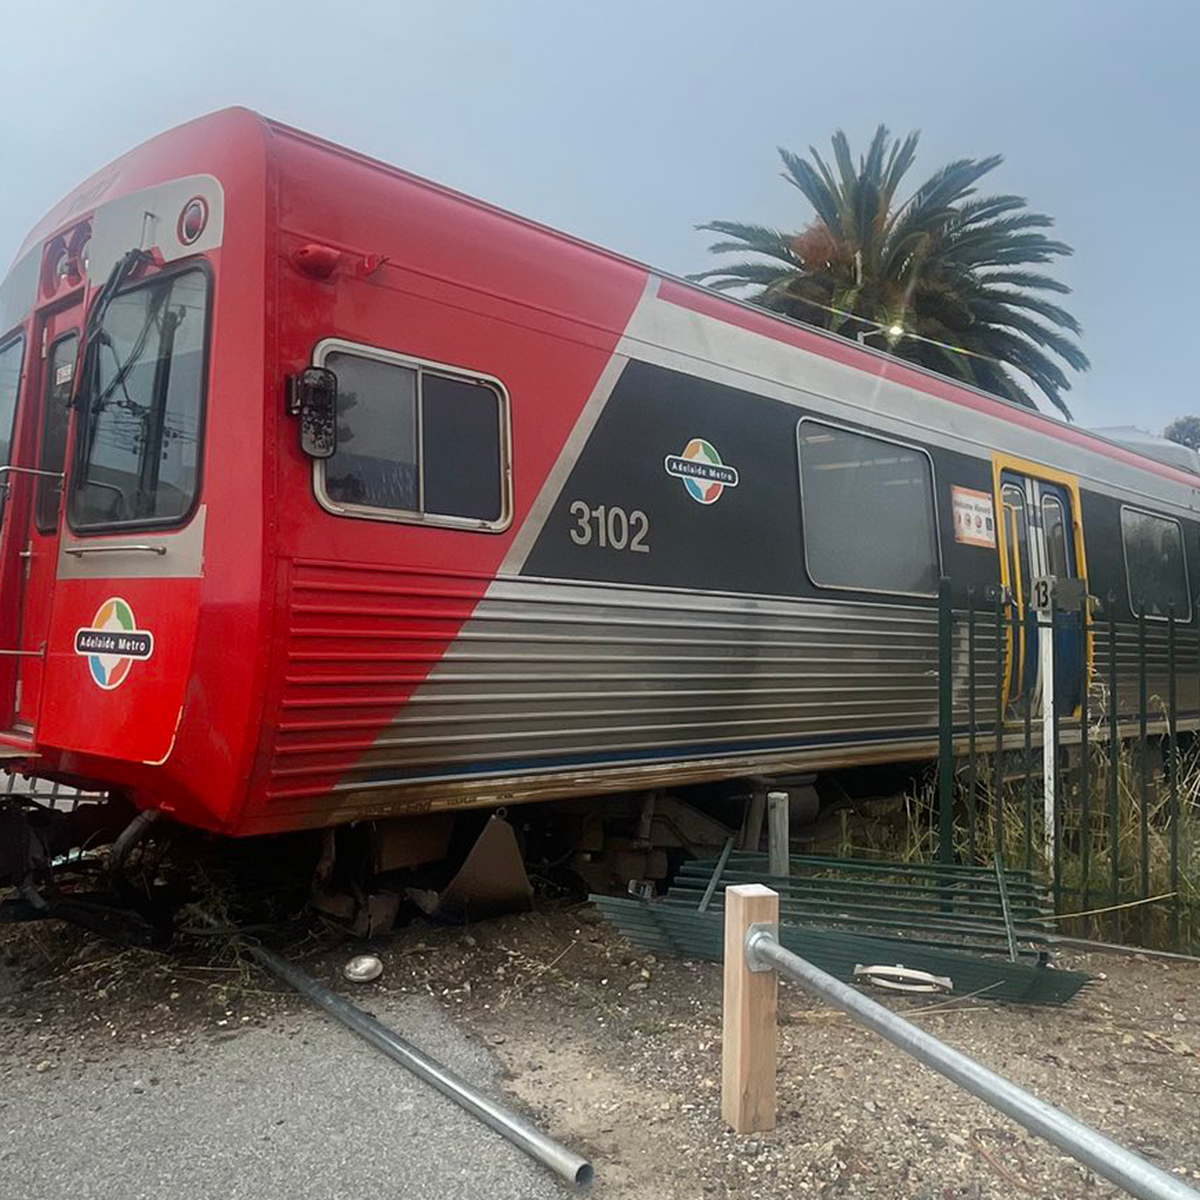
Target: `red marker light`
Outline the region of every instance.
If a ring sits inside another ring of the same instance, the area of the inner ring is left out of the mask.
[[[296,249],[291,256],[292,263],[297,270],[315,279],[328,280],[338,268],[340,260],[340,253],[336,248],[326,245],[314,243],[308,243]]]
[[[177,227],[178,240],[184,245],[190,245],[197,241],[206,228],[209,213],[206,201],[200,197],[193,197],[184,207],[180,215]]]

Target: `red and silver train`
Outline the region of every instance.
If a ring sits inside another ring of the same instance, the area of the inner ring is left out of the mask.
[[[1058,421],[671,277],[239,108],[164,133],[100,171],[57,205],[27,238],[0,289],[0,728],[0,747],[20,772],[108,790],[184,824],[236,836],[330,827],[370,819],[771,778],[934,755],[937,724],[936,585],[1008,587],[1020,609],[1036,575],[1075,576],[1116,597],[1123,637],[1134,637],[1134,605],[1145,602],[1154,639],[1174,605],[1183,653],[1195,646],[1200,477]],[[1008,663],[1005,686],[1021,687],[1022,663]],[[1179,685],[1194,718],[1195,680]]]

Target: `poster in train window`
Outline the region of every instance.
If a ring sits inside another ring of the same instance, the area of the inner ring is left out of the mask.
[[[952,492],[953,524],[955,541],[962,544],[991,548],[996,547],[996,537],[992,497],[991,493],[953,485]]]

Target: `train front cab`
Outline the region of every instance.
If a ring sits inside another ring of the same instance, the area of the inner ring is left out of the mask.
[[[122,789],[140,805],[163,806],[188,822],[219,829],[239,802],[258,724],[250,704],[261,639],[263,373],[262,304],[261,136],[247,114],[233,112],[157,138],[84,185],[38,228],[0,288],[0,448],[4,502],[0,553],[0,752],[40,775]],[[222,275],[222,259],[240,264]]]

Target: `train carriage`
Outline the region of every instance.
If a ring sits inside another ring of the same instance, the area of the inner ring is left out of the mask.
[[[1011,699],[1042,686],[1028,621],[1035,578],[1076,577],[1117,616],[1122,647],[1136,638],[1135,606],[1145,605],[1152,660],[1159,662],[1173,611],[1182,654],[1196,654],[1200,476],[873,351],[711,293],[237,108],[163,134],[104,169],[60,203],[28,237],[0,290],[0,440],[4,494],[0,555],[0,746],[16,769],[111,790],[185,824],[233,836],[335,826],[356,820],[757,779],[932,757],[937,746],[937,584],[949,577],[957,606],[1003,589],[1010,612],[1001,685]],[[956,704],[976,685],[985,712],[998,682],[988,669],[956,684]],[[1195,724],[1196,684],[1181,678],[1180,703]],[[1082,646],[1103,678],[1107,648]]]

